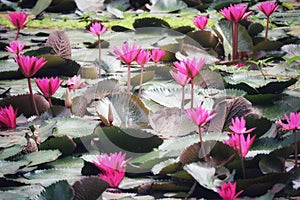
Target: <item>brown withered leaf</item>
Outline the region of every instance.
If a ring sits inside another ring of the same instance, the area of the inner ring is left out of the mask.
[[[52,53],[66,59],[71,59],[71,46],[70,41],[68,37],[64,31],[55,31],[50,34],[45,44],[45,46],[49,46],[53,48]]]

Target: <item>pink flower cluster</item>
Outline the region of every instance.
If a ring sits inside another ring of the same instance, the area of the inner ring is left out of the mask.
[[[11,104],[8,107],[0,108],[0,129],[5,128],[14,128],[16,127],[16,123],[17,109],[15,111]]]
[[[130,159],[125,160],[126,154],[127,153],[122,154],[122,152],[118,152],[120,153],[110,153],[109,155],[105,153],[105,154],[97,156],[97,160],[93,160],[94,165],[101,170],[101,172],[98,176],[104,180],[109,183],[110,187],[117,188],[123,179],[125,175],[126,170],[126,166]]]

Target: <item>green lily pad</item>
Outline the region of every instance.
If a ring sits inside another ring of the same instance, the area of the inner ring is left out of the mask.
[[[0,197],[1,199],[10,200],[14,200],[18,199],[19,200],[28,200],[29,198],[29,196],[25,194],[13,191],[0,191]]]
[[[72,200],[74,197],[74,191],[67,181],[63,180],[55,183],[45,188],[45,189],[37,198],[41,200],[51,200],[55,199],[66,200]]]
[[[36,16],[40,14],[42,12],[49,7],[52,1],[53,0],[38,0],[35,5],[32,11],[32,13]]]
[[[265,41],[260,42],[254,46],[254,50],[257,51],[272,51],[279,50],[283,45],[283,43],[278,41],[272,41],[266,40],[268,41],[263,40]]]
[[[146,7],[152,12],[172,12],[184,9],[185,8],[187,8],[187,4],[180,0],[156,0],[152,5],[146,4]]]
[[[259,162],[259,167],[263,174],[274,173],[283,173],[285,169],[285,164],[284,160],[279,158],[280,157],[276,157],[268,155],[269,156],[266,156],[262,159]]]
[[[143,78],[142,83],[145,83],[152,80],[154,77],[154,72],[152,71],[148,71],[143,73]],[[139,86],[140,82],[140,80],[141,74],[139,74],[131,78],[131,86],[134,87]]]
[[[11,157],[16,155],[22,151],[24,147],[25,146],[18,145],[15,145],[11,146],[11,147],[0,150],[0,159],[3,160]]]
[[[14,174],[18,171],[20,167],[27,165],[30,162],[28,161],[15,161],[17,162],[12,161],[8,161],[0,160],[0,177],[4,177],[2,176],[9,174]]]
[[[36,170],[33,172],[28,173],[24,174],[25,178],[21,178],[15,179],[16,181],[27,184],[41,184],[41,185],[46,187],[60,180],[67,180],[71,184],[82,178],[81,171],[77,168],[71,168],[65,167],[67,168],[60,168],[56,169],[56,168],[41,170]]]
[[[231,26],[231,22],[227,20],[223,19],[221,19],[216,26],[215,30],[217,34],[222,40],[223,45],[225,52],[225,54],[226,58],[229,54],[232,54],[232,41]],[[239,23],[238,32],[238,51],[241,52],[252,52],[253,45],[252,40],[252,39],[245,28],[241,25]]]
[[[40,145],[40,149],[43,150],[58,149],[64,156],[67,155],[71,154],[75,149],[76,148],[76,144],[69,136],[65,135],[64,136],[51,138],[47,140]]]
[[[119,93],[121,94],[114,94],[108,97],[103,99],[97,103],[96,107],[96,111],[102,115],[103,116],[107,116],[108,112],[109,104],[113,105],[112,106],[113,118],[114,118],[113,123],[113,125],[125,128],[130,128],[145,127],[145,126],[148,122],[148,115],[149,111],[145,106],[141,100],[136,96],[123,93]]]
[[[56,129],[54,133],[53,132],[53,136],[64,136],[66,135],[72,137],[73,139],[83,137],[92,134],[94,129],[98,123],[99,122],[93,121],[87,121],[80,118],[52,118],[54,119],[44,121],[46,124],[51,123],[54,121],[56,121]]]
[[[151,134],[142,130],[136,129],[123,129],[115,127],[105,127],[103,128],[97,128],[94,134],[98,138],[95,140],[94,138],[93,142],[99,149],[103,149],[105,153],[106,152],[116,152],[123,151],[135,153],[146,153],[151,151],[162,143],[162,139],[158,138],[158,137]],[[135,144],[139,144],[138,146]]]
[[[21,159],[20,161],[24,161],[30,163],[26,166],[29,167],[30,167],[45,163],[53,161],[57,159],[61,154],[61,152],[57,150],[41,150],[43,151],[39,151],[24,155]]]
[[[170,25],[165,21],[159,18],[151,17],[152,18],[148,17],[149,18],[144,18],[136,19],[133,24],[133,26],[135,29],[147,27],[157,27],[166,28],[170,28]]]
[[[180,165],[178,159],[169,159],[165,161],[159,163],[154,166],[153,166],[152,170],[151,170],[154,175],[159,175],[157,174],[163,175],[170,174],[168,173],[173,173],[177,171]]]

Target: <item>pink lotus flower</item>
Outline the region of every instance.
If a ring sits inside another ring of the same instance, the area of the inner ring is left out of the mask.
[[[140,46],[139,48],[134,42],[132,45],[127,42],[125,42],[122,46],[121,48],[114,46],[113,48],[113,52],[110,53],[120,60],[124,63],[128,65],[130,65],[136,58],[140,50]]]
[[[202,105],[199,105],[199,106],[193,109],[190,109],[186,110],[186,114],[189,119],[198,126],[202,126],[206,123],[210,121],[210,120],[217,114],[212,112],[214,111],[209,111],[203,108]]]
[[[265,2],[262,2],[256,7],[268,17],[279,8],[279,4],[278,6],[277,3],[269,1]]]
[[[236,181],[233,185],[231,182],[225,183],[227,182],[223,182],[221,186],[221,189],[217,188],[218,195],[219,194],[222,198],[224,200],[234,200],[244,191],[242,190],[237,193],[236,192]]]
[[[197,16],[199,17],[195,17],[193,22],[195,26],[199,28],[200,30],[204,30],[208,22],[208,16]]]
[[[177,72],[177,73],[171,70],[170,69],[170,73],[172,77],[173,77],[175,81],[183,87],[190,81],[190,78],[186,75],[178,71]]]
[[[152,52],[152,60],[156,63],[157,63],[165,56],[166,52],[164,50],[155,48],[156,49],[152,49],[151,54]]]
[[[16,40],[15,40],[11,42],[9,46],[6,47],[6,50],[9,52],[14,54],[19,55],[24,48],[25,46],[25,44],[21,43],[20,43]]]
[[[224,143],[230,146],[237,151],[240,157],[244,158],[246,156],[250,149],[254,141],[256,136],[255,135],[251,138],[250,139],[250,134],[247,135],[247,138],[245,138],[245,135],[241,134],[232,134],[229,139],[229,143],[228,141],[224,141]],[[241,138],[241,142],[240,144],[240,140]],[[241,148],[240,146],[241,144]]]
[[[107,29],[108,28],[104,25],[102,25],[98,22],[94,22],[96,23],[92,23],[92,25],[90,27],[89,32],[95,35],[99,36],[104,33]]]
[[[226,19],[235,23],[237,23],[241,20],[246,19],[252,12],[253,11],[246,12],[247,8],[247,6],[242,4],[234,4],[236,5],[231,5],[227,8],[224,8],[220,10],[220,12]]]
[[[240,120],[237,116],[235,119],[233,117],[231,121],[232,121],[232,125],[228,127],[233,131],[233,133],[239,134],[243,134],[252,132],[256,128],[252,128],[248,130],[246,130],[246,122],[243,116],[242,118],[241,116]]]
[[[67,83],[68,88],[70,91],[74,91],[75,93],[76,89],[77,89],[85,87],[87,85],[83,82],[81,82],[81,77],[79,74],[78,76],[76,75],[72,76],[74,77],[68,78]]]
[[[181,73],[186,75],[190,78],[192,79],[198,75],[200,71],[203,67],[205,63],[205,59],[203,58],[202,58],[198,60],[196,58],[190,59],[188,58],[180,62],[177,61],[172,64],[174,64],[176,69]]]
[[[296,113],[292,112],[291,111],[290,116],[289,118],[286,114],[284,115],[287,122],[287,124],[283,123],[281,120],[278,122],[278,126],[279,125],[285,130],[300,130],[300,112]]]
[[[151,58],[151,53],[148,51],[141,49],[138,54],[136,60],[139,65],[143,67],[143,66],[149,62]]]
[[[9,105],[9,107],[0,108],[0,128],[14,128],[16,127],[16,123],[17,109],[15,111],[12,106],[13,105]]]
[[[22,71],[25,77],[28,78],[29,78],[35,75],[46,63],[45,58],[42,57],[40,58],[39,59],[33,56],[32,57],[23,55],[18,55],[20,56],[15,57],[15,60]]]
[[[103,172],[97,175],[104,180],[109,183],[110,187],[112,187],[117,188],[124,177],[125,176],[126,166],[130,159],[125,160],[126,154],[127,153],[122,154],[122,152],[118,152],[120,153],[110,153],[109,155],[105,153],[105,154],[97,156],[97,160],[93,160],[94,165],[102,171]]]
[[[9,12],[8,14],[8,18],[15,27],[19,30],[23,28],[24,28],[26,20],[29,14],[25,14],[24,12]]]
[[[57,90],[59,88],[63,81],[61,81],[59,77],[52,78],[54,77],[49,78],[45,77],[47,78],[41,78],[43,79],[38,78],[36,79],[36,83],[38,87],[46,98],[48,98],[52,97]]]

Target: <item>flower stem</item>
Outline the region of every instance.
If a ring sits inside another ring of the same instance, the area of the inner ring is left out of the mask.
[[[298,163],[298,148],[297,141],[296,130],[293,130],[294,142],[294,148],[295,162],[295,167],[297,167]]]
[[[141,72],[140,79],[140,83],[139,88],[138,97],[141,98],[142,84],[143,80],[143,72],[144,70],[142,65],[141,67]]]
[[[98,37],[98,42],[99,56],[98,54],[99,58],[98,56],[99,62],[99,78],[101,78],[101,67],[102,63],[101,58],[101,45],[100,34]]]
[[[18,27],[16,35],[15,40],[18,40],[19,35],[20,31],[20,29]]]
[[[195,80],[191,79],[191,109],[193,109],[194,97],[194,81]]]
[[[183,113],[184,109],[185,93],[185,90],[184,92],[185,86],[182,86],[182,94],[181,107],[181,113]]]
[[[237,135],[239,136],[239,140],[240,152],[239,152],[241,160],[241,164],[242,168],[243,178],[246,179],[246,174],[245,170],[244,161],[242,153],[242,147],[241,138],[241,134]]]
[[[232,60],[238,59],[238,23],[232,23]]]
[[[127,80],[128,78],[127,83],[127,93],[130,94],[130,90],[131,82],[130,84],[131,79],[130,81],[131,77],[130,64],[126,65],[128,66],[128,76]]]
[[[53,105],[51,99],[51,97],[46,98],[48,99],[48,102],[51,108]]]
[[[200,139],[200,144],[202,153],[205,161],[207,162],[208,160],[205,150],[204,143],[203,144],[202,133],[201,128],[202,127],[198,126],[198,132]]]
[[[30,95],[30,98],[32,105],[34,108],[36,115],[39,116],[39,114],[36,103],[34,99],[32,88],[30,78],[27,78]]]
[[[258,67],[261,73],[265,80],[266,80],[266,77],[264,73],[262,68],[264,67],[260,64],[259,63]]]
[[[267,41],[268,37],[269,21],[269,17],[267,17],[267,21],[265,35],[265,41]]]

